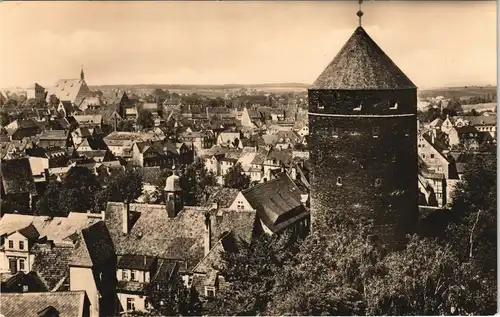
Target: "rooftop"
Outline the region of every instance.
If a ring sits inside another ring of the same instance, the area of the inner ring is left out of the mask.
[[[73,291],[69,292],[55,292],[33,293],[6,293],[2,295],[1,315],[7,317],[32,316],[38,316],[39,312],[51,306],[59,312],[59,317],[79,317],[83,316],[84,306],[86,296],[84,291]]]
[[[416,89],[416,87],[411,81],[371,38],[362,27],[358,27],[333,60],[320,75],[313,84],[311,89],[342,90],[381,90],[404,89]]]

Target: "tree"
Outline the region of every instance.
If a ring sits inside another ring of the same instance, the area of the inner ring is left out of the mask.
[[[59,204],[62,212],[66,215],[72,212],[85,212],[89,210],[93,210],[96,205],[96,195],[101,187],[94,174],[88,169],[84,167],[78,167],[78,166],[70,169],[63,181],[62,184],[59,197]]]
[[[45,191],[41,198],[37,201],[36,207],[37,213],[40,215],[54,217],[60,216],[64,216],[68,215],[60,208],[60,202],[61,184],[56,181],[49,181]]]
[[[149,111],[144,109],[140,109],[138,113],[137,119],[136,122],[138,126],[142,127],[142,129],[149,129],[153,127],[154,127],[154,121],[152,113]]]
[[[216,294],[215,298],[209,300],[206,306],[206,313],[213,315],[232,315],[230,316],[238,315],[253,316],[264,313],[273,296],[273,291],[276,284],[276,279],[287,260],[291,258],[292,254],[289,250],[289,236],[287,235],[269,237],[265,235],[253,243],[247,243],[241,240],[236,250],[232,250],[221,254],[222,262],[218,269],[228,286],[219,290]]]
[[[135,130],[135,125],[133,121],[129,120],[122,120],[118,122],[116,129],[117,131],[130,132],[134,132]]]
[[[0,113],[0,124],[1,126],[5,126],[9,124],[11,120],[10,119],[9,115],[6,112],[2,111]]]
[[[238,163],[233,167],[231,167],[228,171],[226,175],[224,175],[224,183],[225,187],[235,188],[241,190],[248,188],[248,187],[250,183],[250,177],[244,173],[240,163]]]
[[[60,101],[59,100],[56,95],[52,94],[53,95],[50,95],[48,104],[50,108],[51,107],[56,107],[58,106]]]
[[[202,307],[198,295],[194,289],[188,289],[184,284],[180,276],[176,272],[171,279],[161,278],[150,284],[147,290],[148,296],[153,307],[149,315],[154,316],[200,316]]]
[[[382,260],[380,273],[371,278],[367,284],[365,293],[367,306],[367,313],[375,315],[447,315],[490,314],[495,312],[495,296],[488,296],[491,291],[468,264],[461,263],[458,257],[449,246],[443,246],[434,241],[413,236],[405,250],[390,254]]]
[[[457,184],[452,195],[453,199],[452,211],[455,216],[454,220],[449,226],[447,232],[447,238],[457,247],[456,251],[464,261],[472,261],[486,273],[496,275],[496,246],[497,198],[496,165],[496,153],[476,155],[471,162],[467,164],[462,181]]]
[[[182,192],[185,205],[198,205],[204,201],[205,197],[205,188],[208,186],[213,186],[217,183],[213,174],[208,172],[202,160],[197,159],[182,170],[180,174],[180,185],[182,189]]]
[[[137,171],[121,171],[115,175],[109,180],[104,188],[100,190],[97,196],[97,208],[101,210],[105,209],[106,203],[109,202],[132,202],[142,195],[143,186],[142,181],[142,175]]]

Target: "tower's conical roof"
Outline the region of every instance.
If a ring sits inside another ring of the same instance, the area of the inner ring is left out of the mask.
[[[362,27],[358,27],[330,64],[326,68],[313,84],[311,89],[346,90],[370,90],[415,89],[416,87],[411,81],[371,38]]]

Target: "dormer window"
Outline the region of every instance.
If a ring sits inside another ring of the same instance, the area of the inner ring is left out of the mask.
[[[396,102],[391,106],[388,108],[391,110],[397,110],[398,108],[398,103]]]
[[[374,138],[378,138],[380,132],[379,127],[373,127],[372,132],[372,134]]]
[[[361,111],[362,109],[362,105],[363,107],[362,102],[360,102],[358,106],[354,108],[353,107],[353,111]]]
[[[382,183],[382,180],[378,178],[375,180],[375,187],[380,187]]]
[[[338,186],[342,186],[342,178],[341,177],[337,177],[337,180],[336,185]]]

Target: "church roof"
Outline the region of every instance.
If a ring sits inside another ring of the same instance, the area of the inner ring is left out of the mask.
[[[362,27],[358,27],[333,60],[320,75],[313,84],[311,89],[346,90],[381,90],[404,89],[416,89],[416,87],[411,81],[371,38]]]

